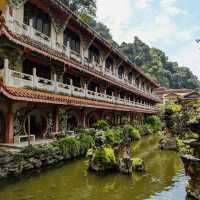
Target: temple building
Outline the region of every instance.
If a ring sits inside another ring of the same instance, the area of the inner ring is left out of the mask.
[[[198,93],[191,89],[173,89],[162,87],[158,88],[153,92],[162,100],[163,105],[164,104],[170,101],[171,102],[179,102],[183,100],[187,96],[195,93],[197,95]]]
[[[48,134],[54,132],[63,132],[67,130],[72,130],[77,127],[91,127],[98,119],[105,119],[113,125],[117,125],[125,123],[142,123],[144,117],[158,112],[155,105],[161,100],[154,94],[154,90],[160,86],[157,83],[139,69],[133,64],[109,43],[105,40],[65,6],[61,0],[0,0],[0,37],[0,142],[10,144],[20,142],[20,136],[31,134],[36,138],[43,138],[48,137]]]

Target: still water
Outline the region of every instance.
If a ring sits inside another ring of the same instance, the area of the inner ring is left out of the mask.
[[[34,177],[24,179],[19,182],[0,188],[0,200],[185,200],[186,198],[185,185],[186,187],[187,178],[184,174],[183,167],[179,156],[176,152],[160,151],[157,146],[159,138],[158,136],[148,136],[139,141],[134,143],[132,147],[134,156],[140,157],[145,160],[146,170],[146,174],[134,174],[133,177],[129,177],[119,174],[112,174],[104,176],[98,176],[92,173],[87,172],[87,167],[84,160],[74,161],[61,168],[50,170]]]

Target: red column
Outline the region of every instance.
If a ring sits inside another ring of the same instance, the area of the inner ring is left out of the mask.
[[[6,123],[6,143],[12,144],[13,142],[13,134],[14,136],[13,129],[13,117],[12,104],[10,104],[12,103],[8,104],[8,109]]]
[[[85,109],[83,109],[81,110],[80,123],[83,127],[84,128],[86,128],[86,114]]]
[[[53,132],[59,132],[59,108],[55,107],[57,108],[54,108],[53,115]]]

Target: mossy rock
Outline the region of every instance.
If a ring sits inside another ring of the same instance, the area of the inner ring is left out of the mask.
[[[114,151],[112,148],[108,147],[102,147],[104,148],[99,148],[95,150],[92,150],[88,151],[87,155],[88,155],[90,159],[89,162],[89,169],[95,171],[106,171],[111,170],[116,168],[116,164],[117,164],[115,156]]]
[[[132,161],[132,166],[134,171],[139,172],[144,172],[145,171],[145,167],[144,162],[142,159],[138,158],[133,158]]]

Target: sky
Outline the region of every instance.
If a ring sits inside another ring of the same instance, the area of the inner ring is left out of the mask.
[[[200,6],[200,0],[97,0],[97,20],[105,24],[109,27],[115,41],[119,43],[124,42],[133,42],[134,36],[138,36],[143,41],[152,47],[158,48],[164,51],[169,58],[170,61],[177,61],[179,65],[189,67],[194,74],[200,79],[200,45],[198,46],[196,42],[196,39],[200,38],[200,14],[199,10]]]

